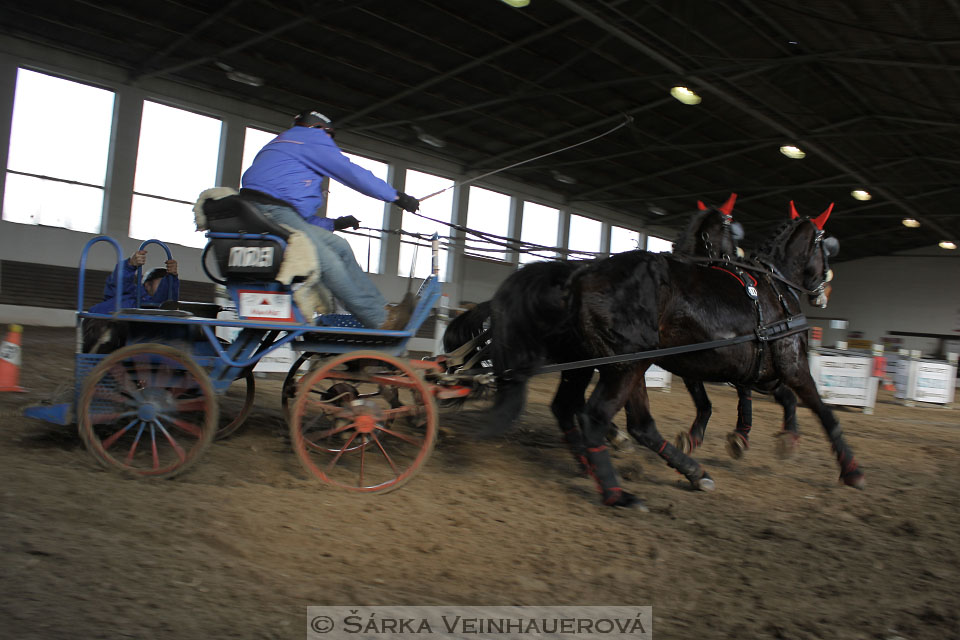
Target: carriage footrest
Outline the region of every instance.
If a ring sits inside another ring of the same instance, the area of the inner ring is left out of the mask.
[[[318,345],[334,345],[338,346],[349,345],[359,348],[370,347],[397,346],[401,344],[410,337],[406,335],[399,336],[385,335],[369,335],[349,333],[342,334],[314,332],[305,334],[301,339],[290,343],[292,351],[315,351]]]

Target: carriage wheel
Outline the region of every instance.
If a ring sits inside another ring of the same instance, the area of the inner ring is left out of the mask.
[[[215,391],[205,370],[181,350],[161,344],[136,344],[119,349],[105,358],[89,373],[83,386],[78,404],[78,429],[84,444],[101,465],[109,469],[140,477],[172,477],[188,469],[211,443],[218,424],[218,409]]]
[[[240,428],[248,417],[252,409],[255,397],[255,381],[252,369],[247,369],[227,390],[225,394],[220,397],[220,417],[218,427],[215,434],[217,440],[229,437]],[[231,421],[230,416],[235,416]]]
[[[344,489],[361,492],[386,492],[400,487],[412,477],[426,461],[432,451],[437,432],[437,408],[430,388],[406,362],[379,352],[362,351],[342,355],[323,361],[302,379],[295,399],[290,408],[290,432],[294,450],[305,469],[318,479]]]

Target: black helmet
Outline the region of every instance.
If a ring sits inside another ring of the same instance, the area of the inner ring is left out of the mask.
[[[332,136],[334,135],[334,131],[331,120],[320,112],[313,110],[308,110],[300,113],[295,116],[293,122],[293,126],[303,126],[311,128],[318,128],[322,129]]]
[[[165,277],[168,273],[166,268],[159,267],[153,269],[149,272],[147,274],[144,279],[144,284],[152,280]]]

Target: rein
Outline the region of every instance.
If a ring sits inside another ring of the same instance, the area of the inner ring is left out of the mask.
[[[808,289],[782,276],[776,268],[771,265],[762,263],[759,258],[754,257],[754,263],[747,263],[731,260],[708,258],[700,257],[686,256],[682,258],[678,257],[674,258],[684,262],[698,263],[710,265],[720,263],[741,268],[751,272],[756,272],[782,282],[792,289],[807,295],[817,295],[823,291],[823,285],[814,290]]]

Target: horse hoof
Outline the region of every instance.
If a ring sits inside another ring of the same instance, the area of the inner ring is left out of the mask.
[[[711,492],[715,490],[715,482],[708,474],[704,473],[704,475],[695,482],[694,485],[697,489],[707,492]]]
[[[644,504],[642,500],[636,496],[620,489],[616,489],[609,492],[605,492],[604,504],[613,507],[634,509],[644,512],[650,511]]]
[[[788,431],[782,431],[777,435],[776,450],[777,457],[781,459],[788,459],[792,457],[796,454],[799,444],[799,436],[795,433]]]
[[[633,444],[631,437],[623,431],[617,430],[614,435],[609,437],[608,441],[612,447],[618,451],[625,452],[632,452],[636,450]]]
[[[735,431],[727,434],[725,447],[729,456],[734,459],[741,459],[749,447],[749,444],[745,437],[740,433]]]
[[[692,438],[688,432],[680,432],[676,435],[674,443],[675,447],[685,454],[690,454],[694,449],[694,443]]]
[[[865,490],[865,476],[860,470],[840,477],[841,482],[845,485],[861,490]]]

